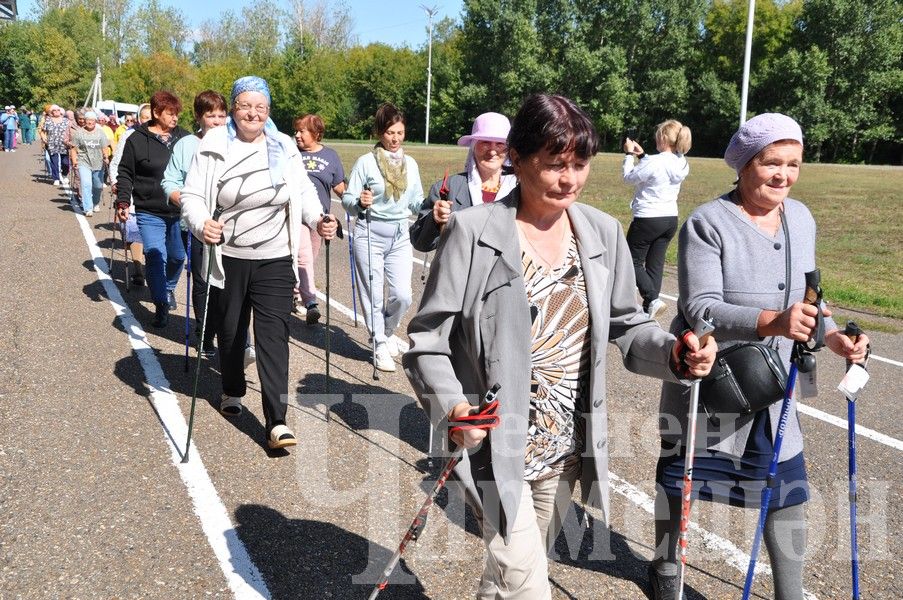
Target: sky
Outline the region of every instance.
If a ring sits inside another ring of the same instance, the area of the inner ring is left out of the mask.
[[[375,41],[395,46],[405,45],[416,48],[427,42],[427,15],[420,5],[437,9],[434,23],[447,16],[459,20],[464,0],[345,0],[354,21],[354,32],[362,46]],[[160,0],[160,5],[175,7],[187,16],[190,29],[196,29],[203,21],[218,17],[210,9],[210,2],[175,0]],[[252,4],[252,2],[237,0],[219,0],[215,3],[219,12],[229,10],[238,13],[242,7]],[[32,18],[35,12],[35,0],[19,0],[18,10],[21,18]],[[274,0],[288,10],[291,6],[291,0]]]

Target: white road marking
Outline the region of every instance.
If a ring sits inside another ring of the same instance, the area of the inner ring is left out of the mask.
[[[857,423],[856,426],[856,434],[888,446],[897,450],[903,450],[903,442],[894,438],[863,426]],[[848,421],[844,418],[840,418],[810,406],[801,403],[797,403],[799,412],[808,415],[836,426],[843,429],[848,429]]]
[[[123,299],[108,270],[108,265],[97,243],[90,225],[85,217],[77,213],[76,217],[95,265],[95,271],[115,312],[128,336],[132,347],[145,373],[145,383],[151,391],[150,400],[165,430],[164,440],[170,446],[172,463],[177,469],[191,499],[195,513],[235,598],[251,600],[269,598],[270,594],[259,571],[250,558],[204,466],[194,440],[189,453],[189,462],[183,465],[181,450],[175,443],[184,444],[187,434],[187,424],[180,409],[176,395],[169,389],[169,383],[143,329]]]

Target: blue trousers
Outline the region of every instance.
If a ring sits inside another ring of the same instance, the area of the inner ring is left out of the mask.
[[[49,153],[49,159],[51,178],[54,180],[60,180],[64,177],[68,176],[70,168],[69,158],[68,153]]]
[[[93,170],[87,165],[79,163],[78,166],[80,194],[82,203],[83,212],[93,211],[95,207],[100,204],[103,187],[103,170]]]
[[[16,129],[4,129],[4,149],[10,150],[14,149],[15,145],[15,139]]]
[[[186,255],[182,239],[178,216],[163,217],[139,211],[136,216],[139,229],[144,246],[145,264],[145,278],[154,303],[159,305],[168,301],[168,293],[176,289]]]

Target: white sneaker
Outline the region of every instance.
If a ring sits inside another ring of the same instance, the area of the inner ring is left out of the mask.
[[[70,184],[69,179],[64,177],[61,181],[62,185],[66,187],[68,187]]]
[[[376,347],[375,367],[380,371],[389,372],[396,372],[396,365],[390,354],[386,343],[379,343]]]
[[[256,353],[255,349],[253,345],[246,346],[244,357],[244,365],[246,369],[248,367],[256,361]]]
[[[85,217],[89,218],[93,217],[94,213],[94,211],[90,210],[85,213]]]
[[[649,305],[648,314],[650,318],[655,318],[666,308],[666,304],[658,298],[655,298]]]
[[[53,185],[54,186],[58,187],[61,185],[61,181],[59,180],[54,180]]]
[[[398,339],[394,335],[387,338],[385,344],[388,350],[389,355],[394,358],[399,356],[401,354],[400,349],[398,345]]]

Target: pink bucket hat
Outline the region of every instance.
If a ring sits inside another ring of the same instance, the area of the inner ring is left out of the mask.
[[[475,141],[486,141],[506,143],[511,126],[508,118],[501,114],[493,112],[489,112],[479,115],[474,121],[471,134],[460,137],[457,144],[461,146],[468,146]]]

